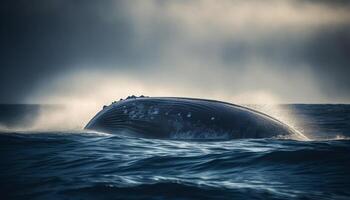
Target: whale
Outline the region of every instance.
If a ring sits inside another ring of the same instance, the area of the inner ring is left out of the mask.
[[[111,134],[128,135],[145,138],[170,139],[230,139],[253,138],[277,138],[306,139],[306,137],[286,124],[264,113],[243,106],[221,101],[195,98],[175,97],[139,97],[131,96],[124,100],[116,101],[110,105],[106,106],[91,119],[85,127],[85,129],[97,131]]]

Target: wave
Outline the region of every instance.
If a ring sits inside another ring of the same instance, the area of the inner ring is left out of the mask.
[[[309,141],[299,141],[284,137],[253,139],[228,139],[224,132],[202,132],[197,138],[188,132],[178,132],[169,139],[152,139],[132,137],[122,134],[114,135],[79,129],[65,129],[68,127],[59,127],[55,130],[49,129],[5,128],[0,130],[0,193],[2,199],[333,199],[350,199],[350,159],[349,120],[350,106],[316,105],[296,105],[301,113],[295,112],[301,118],[305,115],[313,116],[314,121],[302,120],[305,131],[314,138]]]
[[[204,198],[223,199],[269,199],[316,198],[329,199],[345,198],[350,195],[346,192],[350,185],[350,156],[350,140],[300,141],[284,139],[245,139],[218,141],[161,140],[157,139],[136,138],[120,135],[107,135],[91,132],[46,132],[22,133],[0,133],[0,143],[1,151],[0,158],[5,165],[0,165],[0,182],[1,190],[6,191],[8,199],[18,198],[55,199],[143,199],[153,199],[157,198],[174,199],[200,199]],[[18,194],[18,190],[24,191]]]
[[[179,181],[165,182],[149,184],[144,184],[128,187],[119,187],[107,184],[69,190],[62,193],[62,197],[82,197],[85,199],[135,199],[227,199],[228,197],[238,199],[265,199],[272,196],[276,196],[280,198],[287,198],[291,196],[287,194],[275,194],[267,188],[244,188],[244,187],[228,190],[224,187],[214,187],[201,184],[195,184],[183,183]]]

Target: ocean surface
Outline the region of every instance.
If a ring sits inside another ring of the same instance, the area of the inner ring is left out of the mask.
[[[43,106],[37,105],[0,105],[0,199],[345,199],[350,199],[350,105],[320,105],[296,104],[278,106],[282,110],[291,111],[293,117],[297,122],[292,126],[310,138],[310,141],[301,141],[271,138],[262,139],[212,140],[210,137],[204,140],[165,140],[136,138],[92,132],[79,129],[67,131],[63,122],[62,128],[50,131],[31,129],[31,125]],[[48,123],[53,119],[47,118]]]

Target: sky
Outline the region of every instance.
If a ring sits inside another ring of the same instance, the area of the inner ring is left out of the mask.
[[[0,9],[1,13],[0,46],[0,103],[78,103],[89,102],[104,104],[131,95],[196,97],[223,100],[235,103],[350,103],[350,1],[302,0],[181,0],[117,1],[107,0],[101,1],[79,0],[18,0],[16,1],[2,1]]]

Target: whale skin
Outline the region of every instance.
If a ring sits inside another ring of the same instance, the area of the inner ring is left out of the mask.
[[[301,134],[282,122],[270,116],[255,110],[242,106],[220,101],[204,99],[173,97],[137,97],[132,96],[125,100],[121,100],[103,108],[99,113],[94,116],[86,126],[85,129],[93,130],[113,134],[130,135],[138,137],[148,138],[171,139],[226,139],[257,138],[287,137],[294,139],[307,139]]]

